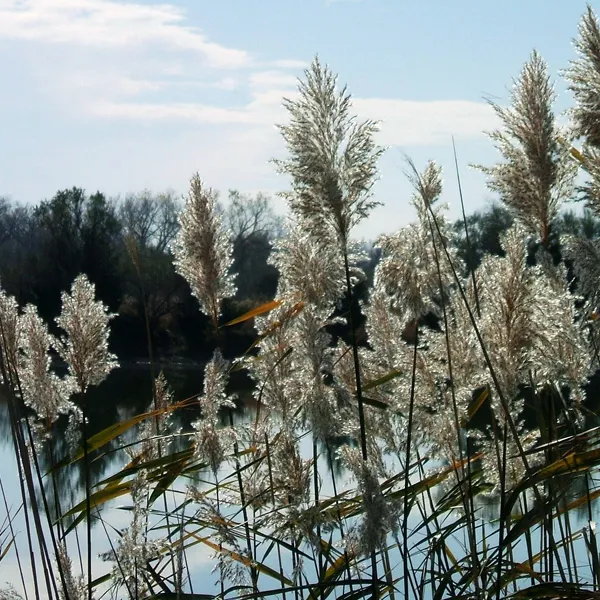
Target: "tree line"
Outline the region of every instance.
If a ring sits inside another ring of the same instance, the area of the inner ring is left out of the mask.
[[[199,311],[186,281],[175,272],[170,247],[179,229],[178,217],[183,202],[172,192],[156,194],[144,191],[113,200],[100,192],[88,194],[80,188],[60,190],[50,199],[35,205],[24,205],[0,196],[0,280],[7,293],[15,296],[21,306],[34,302],[46,322],[52,323],[60,311],[60,295],[79,273],[85,273],[96,286],[98,297],[120,318],[113,320],[111,344],[121,360],[147,357],[149,340],[156,356],[168,361],[175,357],[202,360],[209,358],[217,342],[212,327]],[[227,201],[220,205],[221,216],[232,237],[234,265],[238,294],[224,306],[223,323],[274,297],[278,280],[277,270],[268,261],[273,243],[286,234],[284,219],[274,211],[271,198],[263,194],[248,195],[230,189]],[[485,253],[501,254],[500,236],[513,222],[510,211],[498,205],[491,205],[466,217],[467,240],[463,219],[455,222],[453,243],[469,271],[477,267]],[[560,254],[560,237],[565,234],[576,234],[592,239],[600,237],[600,221],[587,211],[580,214],[564,212],[552,232],[554,253]],[[221,342],[231,356],[243,353],[254,341],[252,327],[222,328]],[[380,252],[371,244],[364,244],[365,258],[360,265],[367,276],[358,284],[357,293],[363,300],[367,297]],[[344,336],[344,329],[336,326],[334,333]],[[340,315],[347,308],[342,301]]]

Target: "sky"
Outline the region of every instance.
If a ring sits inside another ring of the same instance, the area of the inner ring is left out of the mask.
[[[498,156],[484,133],[498,126],[487,99],[506,105],[512,83],[534,48],[542,54],[556,83],[558,112],[571,107],[571,99],[559,74],[575,56],[572,41],[587,3],[579,0],[453,0],[164,0],[160,2],[119,0],[0,0],[0,196],[32,204],[52,197],[58,190],[75,186],[114,197],[144,190],[185,193],[192,173],[198,172],[208,185],[224,193],[233,188],[249,193],[263,192],[273,195],[276,211],[285,212],[284,202],[275,195],[290,183],[275,171],[270,159],[285,157],[285,147],[275,125],[287,122],[281,99],[294,97],[298,79],[316,55],[334,71],[353,96],[353,111],[361,118],[381,121],[378,143],[389,148],[380,162],[380,179],[373,190],[381,204],[357,230],[355,235],[372,239],[382,233],[391,233],[414,218],[403,155],[409,155],[420,169],[432,158],[444,167],[444,201],[451,205],[451,217],[461,214],[451,143],[455,138],[467,213],[482,208],[494,198],[486,189],[484,176],[468,165],[494,163]]]

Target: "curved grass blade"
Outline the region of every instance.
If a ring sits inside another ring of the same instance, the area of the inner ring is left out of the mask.
[[[263,304],[228,322],[221,327],[226,327],[234,325],[251,319],[257,316],[267,313],[281,305],[283,301],[275,300]]]

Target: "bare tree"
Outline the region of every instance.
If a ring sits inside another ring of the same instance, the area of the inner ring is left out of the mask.
[[[274,212],[270,197],[260,192],[254,196],[243,194],[237,190],[230,190],[227,207],[223,211],[224,225],[232,232],[234,243],[239,240],[248,238],[252,236],[262,236],[271,241],[283,236],[284,231],[283,218]]]
[[[276,270],[267,262],[271,249],[272,243],[284,235],[284,219],[275,213],[269,196],[259,192],[255,196],[243,194],[236,190],[230,190],[227,207],[221,208],[224,226],[231,232],[233,246],[234,270],[237,274],[238,298],[260,299],[271,296],[275,292]]]
[[[152,248],[160,253],[166,253],[179,228],[178,221],[178,214],[181,208],[180,203],[172,191],[156,195],[147,190],[126,196],[119,206],[119,214],[125,233],[133,237],[140,249]]]

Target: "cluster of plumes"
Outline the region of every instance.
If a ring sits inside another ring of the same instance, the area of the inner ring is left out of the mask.
[[[52,336],[34,306],[28,305],[20,312],[17,302],[0,289],[0,342],[3,367],[3,382],[36,413],[34,443],[40,450],[46,438],[50,436],[54,425],[60,415],[69,415],[69,426],[66,437],[72,451],[79,443],[83,413],[71,399],[75,393],[83,399],[90,386],[99,385],[117,364],[114,356],[108,351],[109,321],[112,316],[101,302],[95,300],[95,287],[83,274],[73,281],[71,292],[62,294],[62,311],[55,321],[64,333],[58,338]],[[87,597],[87,584],[83,576],[75,577],[65,545],[59,544],[56,560],[64,578],[65,589],[61,586],[60,597],[77,598]],[[67,364],[67,375],[60,378],[52,368],[52,352],[58,354]]]
[[[357,490],[361,497],[362,509],[362,520],[353,531],[349,532],[346,543],[353,552],[360,551],[367,553],[380,550],[386,546],[387,534],[396,533],[399,528],[399,507],[392,505],[384,496],[378,479],[381,474],[380,466],[373,460],[364,460],[359,450],[344,445],[340,453],[343,464],[349,469],[357,483]]]
[[[576,322],[575,298],[568,290],[566,269],[555,266],[548,250],[551,230],[562,202],[571,196],[577,165],[570,155],[569,136],[559,130],[553,111],[554,94],[544,61],[535,51],[524,67],[511,95],[512,105],[507,109],[494,106],[503,127],[491,134],[504,161],[493,167],[483,169],[489,176],[488,184],[491,190],[499,192],[501,198],[514,213],[519,223],[504,237],[505,260],[486,256],[480,268],[482,293],[492,307],[489,325],[482,319],[482,328],[489,330],[490,343],[497,346],[496,359],[504,393],[511,397],[519,384],[527,383],[526,373],[536,386],[551,385],[569,385],[576,400],[580,399],[580,389],[589,373],[589,351],[582,328]],[[583,58],[573,64],[571,74],[575,92],[583,103],[574,113],[576,135],[580,135],[588,130],[583,113],[592,97],[583,91],[582,73],[591,67],[594,44],[593,39],[599,28],[590,9],[582,21],[577,47]],[[541,242],[541,248],[536,255],[536,268],[526,267],[527,241],[525,233],[532,234],[534,242]],[[498,317],[502,320],[503,328],[497,329]],[[569,246],[578,247],[577,243],[567,244],[567,255],[570,251]]]
[[[147,508],[148,492],[148,484],[142,475],[134,479],[131,488],[132,510],[132,518],[128,527],[121,531],[117,543],[113,545],[110,551],[99,555],[103,560],[114,563],[111,572],[111,582],[115,589],[121,586],[125,587],[131,597],[145,597],[150,591],[148,586],[149,576],[148,563],[160,558],[167,548],[167,541],[162,539],[152,539],[148,533],[148,516],[149,512]]]
[[[337,91],[337,77],[316,58],[305,74],[305,79],[299,83],[299,97],[294,100],[285,100],[284,105],[290,116],[290,123],[279,127],[287,146],[289,159],[276,162],[279,171],[292,177],[292,191],[285,195],[292,211],[302,222],[301,227],[316,238],[322,240],[337,239],[345,249],[351,229],[378,204],[372,200],[371,190],[377,174],[377,162],[383,151],[375,144],[374,135],[378,130],[378,125],[371,121],[358,122],[351,114],[351,97],[345,88]]]
[[[270,448],[277,508],[272,524],[313,541],[318,519],[317,513],[310,511],[311,469],[316,465],[300,456],[297,431],[310,430],[314,438],[327,446],[335,436],[360,437],[355,375],[351,349],[339,343],[334,347],[328,327],[336,321],[334,313],[347,291],[347,273],[352,286],[364,275],[356,267],[359,253],[350,241],[351,230],[377,203],[372,200],[371,190],[377,174],[377,161],[382,152],[373,141],[378,126],[370,121],[359,123],[351,114],[351,99],[345,88],[338,91],[336,77],[316,59],[300,84],[298,98],[284,102],[290,116],[289,124],[280,127],[289,155],[288,160],[276,162],[280,171],[291,176],[291,192],[284,194],[291,212],[288,236],[274,247],[271,261],[280,273],[277,297],[282,303],[267,315],[255,319],[259,337],[258,356],[247,361],[256,386],[255,398],[269,409],[261,413],[278,433],[277,442]]]
[[[220,351],[216,350],[211,360],[206,366],[204,374],[204,392],[198,399],[202,417],[193,423],[195,452],[198,459],[208,464],[216,478],[220,466],[224,459],[228,448],[233,440],[233,432],[228,429],[220,427],[219,412],[222,408],[236,408],[233,398],[227,395],[226,389],[228,374],[228,364],[223,358]]]
[[[462,426],[468,419],[468,407],[477,388],[490,388],[495,417],[502,425],[510,414],[524,445],[535,439],[537,434],[525,430],[522,421],[523,402],[518,399],[519,388],[533,384],[535,389],[570,387],[572,400],[578,401],[590,370],[589,349],[577,318],[574,296],[569,292],[565,269],[555,266],[547,250],[538,250],[536,266],[527,263],[529,237],[522,220],[507,232],[501,242],[505,256],[486,256],[476,274],[478,293],[476,298],[470,278],[454,280],[451,263],[459,275],[464,269],[450,249],[450,230],[436,201],[441,192],[440,170],[430,163],[421,176],[412,168],[411,179],[416,192],[412,203],[417,207],[418,221],[395,235],[381,239],[382,258],[375,275],[375,287],[366,308],[369,342],[375,352],[364,352],[363,365],[374,377],[395,373],[391,380],[369,393],[406,415],[410,396],[414,393],[413,440],[439,458],[452,462],[461,458]],[[415,323],[418,328],[418,348],[405,341],[407,326]],[[397,428],[396,442],[388,443],[388,449],[402,448],[407,426]],[[437,317],[439,330],[428,328],[418,323],[425,315]],[[473,322],[477,327],[489,358],[496,380],[485,359]],[[490,460],[495,460],[496,453],[485,437],[481,440]],[[500,393],[507,399],[507,407],[500,402]]]
[[[228,232],[224,229],[216,209],[216,193],[206,186],[197,174],[192,178],[184,209],[179,216],[180,230],[173,245],[174,263],[177,272],[185,278],[189,284],[193,294],[199,302],[201,311],[210,316],[216,327],[221,311],[221,300],[235,295],[236,290],[231,270],[233,249]]]
[[[56,350],[68,366],[69,374],[73,379],[78,393],[85,394],[90,386],[98,386],[118,364],[115,355],[108,351],[109,322],[112,317],[103,303],[95,300],[95,286],[83,275],[79,275],[72,284],[71,293],[62,292],[62,312],[55,322],[65,332],[58,340]]]
[[[418,220],[392,236],[383,236],[378,243],[382,250],[382,256],[375,275],[375,286],[366,310],[369,339],[374,351],[372,358],[365,357],[365,364],[370,364],[374,377],[396,372],[397,376],[387,384],[377,388],[376,393],[403,415],[407,416],[411,394],[414,395],[416,409],[411,426],[415,443],[439,450],[444,458],[455,460],[458,455],[456,422],[451,395],[455,393],[462,397],[475,378],[471,370],[475,360],[471,344],[466,342],[464,333],[455,336],[458,327],[464,326],[468,318],[461,304],[452,305],[453,279],[452,264],[458,269],[455,253],[450,244],[450,229],[445,213],[448,207],[438,202],[442,190],[441,169],[431,161],[421,174],[409,160],[409,177],[414,189],[412,204],[416,208]],[[449,340],[452,350],[465,351],[465,368],[454,373],[454,391],[450,387],[446,340],[443,334],[418,327],[421,318],[432,314],[441,320],[444,310],[449,316]],[[402,426],[396,428],[395,440],[391,430],[386,441],[389,450],[399,451],[405,444],[407,425],[403,420]],[[414,344],[403,341],[408,328],[421,338],[416,354]],[[458,403],[460,413],[467,403]]]
[[[479,167],[488,177],[488,185],[514,213],[526,229],[544,244],[548,243],[552,221],[557,215],[561,202],[571,195],[576,168],[570,157],[570,146],[564,139],[567,134],[559,130],[553,110],[554,91],[547,72],[547,65],[535,50],[529,62],[526,63],[511,93],[511,106],[507,108],[491,103],[503,126],[489,134],[503,158],[502,162],[491,167]]]
[[[441,297],[452,282],[452,273],[448,262],[443,255],[443,244],[447,245],[449,233],[449,225],[444,213],[447,207],[438,203],[442,189],[441,168],[431,161],[422,174],[418,173],[413,163],[409,162],[410,170],[409,177],[415,189],[411,204],[417,209],[418,221],[409,225],[392,236],[382,236],[377,243],[382,251],[382,258],[377,270],[375,288],[386,293],[391,299],[391,308],[401,312],[408,320],[417,320],[430,312],[439,314]]]
[[[69,415],[71,420],[77,424],[81,422],[80,409],[70,400],[75,393],[84,394],[90,386],[100,384],[117,364],[114,356],[108,351],[109,321],[112,317],[101,302],[95,301],[95,287],[83,274],[73,281],[71,293],[62,293],[62,311],[55,321],[65,334],[58,338],[51,335],[34,306],[28,305],[20,312],[16,301],[0,289],[0,315],[2,338],[1,342],[4,371],[13,390],[22,395],[23,401],[36,412],[37,419],[38,441],[42,441],[61,414]],[[51,352],[57,353],[66,363],[68,370],[67,377],[59,377],[53,369]]]
[[[571,62],[570,68],[566,72],[566,77],[570,84],[569,88],[575,97],[576,105],[571,112],[574,135],[583,141],[582,152],[578,155],[580,163],[588,178],[580,189],[588,206],[596,216],[600,216],[600,122],[598,118],[600,111],[600,27],[597,17],[590,5],[587,10],[580,22],[579,35],[575,42],[578,58]],[[578,290],[586,300],[581,317],[582,326],[588,329],[595,369],[600,367],[600,321],[597,317],[600,306],[600,297],[598,291],[600,287],[600,243],[596,240],[589,240],[568,236],[564,241],[566,258],[572,259],[577,280]]]
[[[84,574],[75,575],[73,571],[73,567],[71,559],[68,554],[65,543],[59,543],[58,547],[57,560],[58,566],[62,573],[62,578],[64,585],[59,585],[59,596],[61,600],[83,600],[88,598],[88,587]]]
[[[159,458],[161,454],[167,454],[174,438],[170,435],[171,423],[171,416],[168,410],[173,401],[173,393],[162,370],[154,381],[154,400],[148,411],[158,411],[155,416],[145,419],[140,425],[137,431],[137,437],[140,441],[140,448],[130,446],[131,458],[140,453],[146,462]]]

